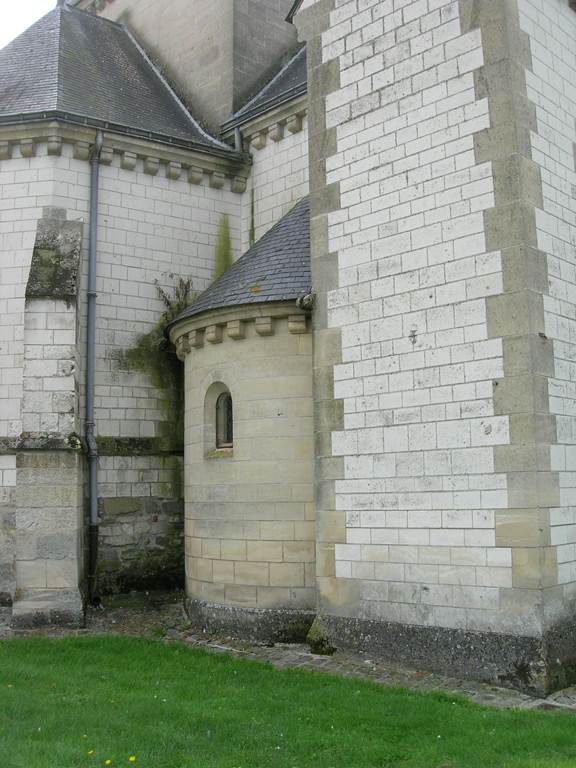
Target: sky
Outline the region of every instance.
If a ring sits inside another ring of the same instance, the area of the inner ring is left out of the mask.
[[[45,14],[54,8],[56,4],[56,0],[16,0],[16,3],[9,0],[0,0],[0,48],[3,47]]]

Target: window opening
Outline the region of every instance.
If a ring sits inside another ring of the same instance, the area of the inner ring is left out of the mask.
[[[217,397],[216,406],[216,448],[231,448],[233,445],[233,409],[232,398],[229,392],[224,392]]]

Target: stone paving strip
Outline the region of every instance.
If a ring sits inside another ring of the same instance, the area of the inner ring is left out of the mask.
[[[313,655],[305,644],[276,644],[272,646],[249,644],[227,637],[208,636],[191,628],[183,611],[180,593],[161,594],[135,594],[107,599],[105,609],[88,611],[86,630],[47,629],[16,631],[8,627],[8,612],[0,613],[0,639],[18,636],[40,635],[57,637],[114,634],[161,637],[165,642],[178,641],[215,653],[227,653],[237,658],[245,658],[269,663],[277,669],[300,669],[358,678],[390,687],[400,687],[420,692],[439,692],[461,696],[478,705],[500,708],[534,709],[572,712],[576,714],[576,686],[556,693],[545,699],[531,697],[518,691],[471,680],[456,678],[432,672],[405,668],[377,660],[371,657],[337,651],[331,656]]]

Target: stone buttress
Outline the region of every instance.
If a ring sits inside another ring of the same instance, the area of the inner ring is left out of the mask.
[[[318,297],[315,326],[316,481],[319,615],[334,644],[377,651],[392,659],[537,690],[548,690],[574,680],[574,513],[571,475],[573,442],[571,340],[574,245],[574,57],[576,16],[566,0],[537,3],[527,0],[412,0],[304,0],[295,21],[308,45],[313,287]],[[555,107],[546,94],[553,84]]]
[[[82,221],[67,221],[65,209],[45,208],[43,218],[39,220],[26,292],[24,319],[24,342],[22,432],[15,441],[16,473],[14,529],[15,590],[12,621],[14,627],[26,627],[49,622],[79,626],[83,623],[83,605],[79,587],[83,570],[83,456],[79,436],[79,382],[77,353],[78,315],[77,290],[83,228]]]

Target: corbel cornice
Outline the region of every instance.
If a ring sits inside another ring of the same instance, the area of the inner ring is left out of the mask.
[[[242,160],[210,155],[206,153],[158,143],[140,138],[104,132],[103,156],[109,165],[117,154],[120,158],[120,166],[125,170],[141,170],[152,175],[161,174],[171,179],[187,178],[191,184],[203,184],[217,188],[228,188],[240,195],[245,188],[250,169],[249,159]],[[96,129],[51,121],[24,124],[0,125],[0,161],[8,161],[14,156],[14,148],[18,146],[23,157],[35,157],[38,145],[46,145],[46,154],[60,155],[64,144],[72,145],[75,159],[89,161],[89,148],[94,141]]]
[[[297,126],[299,121],[301,129],[303,120],[307,114],[308,104],[308,98],[306,94],[299,98],[275,108],[248,121],[240,126],[243,138],[253,148],[259,149],[265,146],[267,135],[274,142],[280,142],[289,134],[297,131],[292,131],[287,127],[289,123],[293,126]],[[225,140],[231,141],[234,135],[234,130],[232,129],[222,135]]]
[[[293,334],[311,333],[310,313],[301,309],[292,300],[283,302],[267,302],[229,307],[213,310],[191,318],[185,318],[171,327],[169,334],[178,356],[182,361],[190,354],[208,345],[219,344],[228,340],[236,342],[244,340],[250,333],[248,328],[253,327],[252,334],[262,337],[277,335],[280,327],[278,321],[287,320],[284,331]]]

